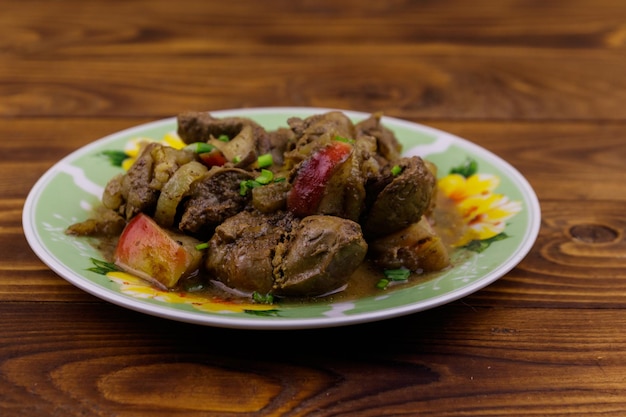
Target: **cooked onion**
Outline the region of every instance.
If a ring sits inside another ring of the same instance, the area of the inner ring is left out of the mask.
[[[157,223],[164,227],[172,227],[178,205],[184,196],[188,191],[193,182],[204,175],[208,170],[204,165],[196,161],[191,161],[180,167],[171,177],[162,188],[160,195],[158,199],[154,218]]]

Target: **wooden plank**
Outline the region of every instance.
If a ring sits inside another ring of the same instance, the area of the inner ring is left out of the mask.
[[[68,6],[70,14],[50,18],[48,10],[11,0],[12,14],[6,14],[0,29],[0,57],[7,65],[1,65],[0,116],[50,116],[73,115],[127,116],[166,115],[186,108],[211,109],[277,105],[320,106],[372,111],[384,110],[402,117],[509,120],[562,120],[623,119],[625,115],[626,87],[622,69],[626,66],[626,30],[623,25],[626,9],[625,3],[605,0],[592,7],[581,1],[576,8],[562,3],[541,8],[528,8],[517,2],[480,2],[469,6],[460,1],[431,4],[395,2],[387,6],[356,6],[352,3],[293,6],[284,1],[270,9],[255,1],[220,9],[216,3],[188,2],[173,10],[155,2],[141,2],[142,13],[135,13],[137,3],[110,8],[101,4]],[[46,67],[45,78],[38,71]]]
[[[626,320],[616,309],[580,310],[574,315],[560,309],[473,308],[457,304],[398,319],[347,328],[266,334],[273,343],[243,343],[241,331],[198,327],[145,316],[106,305],[3,303],[0,307],[4,330],[0,338],[2,369],[0,408],[18,416],[63,410],[64,415],[91,414],[128,416],[137,415],[187,416],[240,414],[249,415],[349,415],[412,414],[439,415],[461,413],[468,416],[500,415],[620,415],[626,405],[623,384],[626,355]],[[224,396],[239,395],[237,402]]]

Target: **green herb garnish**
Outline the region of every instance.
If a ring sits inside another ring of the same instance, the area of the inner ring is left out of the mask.
[[[240,182],[240,187],[239,194],[244,197],[250,189],[269,184],[273,182],[280,182],[285,181],[285,178],[283,177],[274,178],[274,174],[270,171],[262,168],[260,175],[253,180],[244,180]]]
[[[252,295],[253,301],[257,303],[264,304],[273,304],[274,299],[272,294],[268,294],[270,293],[264,295],[259,293],[255,291]]]
[[[352,144],[356,143],[354,139],[347,138],[337,135],[333,138],[333,140],[342,142]]]
[[[260,155],[257,159],[257,163],[260,169],[261,168],[265,168],[271,166],[273,163],[273,157],[271,153],[265,153],[267,154]]]
[[[272,172],[268,170],[264,169],[262,169],[260,175],[254,180],[260,184],[265,185],[273,181],[274,176]]]
[[[403,168],[398,165],[394,165],[391,169],[391,174],[394,176],[396,176],[400,174],[403,170]]]
[[[386,278],[392,281],[407,281],[410,275],[410,270],[406,268],[402,267],[403,268],[384,270],[384,274]]]
[[[380,279],[375,286],[380,289],[386,289],[391,282],[400,281],[407,281],[410,275],[410,270],[406,268],[402,267],[397,269],[388,269],[383,271],[385,278]]]
[[[250,189],[263,185],[254,180],[244,180],[240,182],[240,188],[239,193],[241,196],[245,196]]]
[[[210,152],[215,149],[215,147],[207,143],[201,142],[195,142],[184,147],[183,149],[191,151],[195,153],[200,154]]]
[[[381,289],[386,289],[390,282],[388,279],[384,278],[378,281],[376,285],[376,288]]]

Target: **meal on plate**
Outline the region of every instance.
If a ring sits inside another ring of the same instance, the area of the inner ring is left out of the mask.
[[[184,112],[177,117],[178,135],[185,145],[180,149],[147,140],[133,166],[108,181],[102,197],[102,204],[89,220],[69,226],[67,234],[97,237],[105,257],[119,268],[149,281],[160,288],[180,290],[191,282],[242,297],[314,298],[340,292],[351,286],[358,287],[365,271],[378,283],[399,280],[447,268],[450,263],[448,247],[438,231],[437,219],[436,166],[417,156],[405,157],[394,133],[382,124],[380,114],[355,122],[341,112],[332,111],[305,118],[289,118],[284,127],[269,131],[251,119],[238,117],[215,118],[208,112]]]

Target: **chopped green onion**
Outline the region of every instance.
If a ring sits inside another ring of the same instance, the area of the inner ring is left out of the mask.
[[[388,286],[390,281],[388,279],[384,278],[378,281],[376,285],[376,288],[380,289],[384,289]]]
[[[354,139],[346,138],[338,135],[334,137],[335,142],[336,141],[345,142],[345,143],[354,144],[355,142],[355,140]]]
[[[274,180],[273,175],[274,175],[271,171],[263,169],[258,177],[254,180],[244,180],[240,182],[240,189],[239,193],[241,196],[245,196],[249,190],[261,186],[266,185],[272,182],[281,182],[287,179],[283,177],[275,178]]]
[[[240,183],[240,188],[239,193],[241,196],[245,196],[247,193],[249,189],[253,188],[253,182],[255,181],[247,180],[242,180]]]
[[[258,303],[265,304],[272,304],[273,302],[273,295],[268,293],[268,294],[263,295],[255,291],[252,295],[253,300]]]
[[[408,279],[410,275],[410,270],[406,268],[399,268],[397,269],[386,270],[385,269],[384,274],[386,278],[392,281],[403,281],[408,280]]]
[[[218,136],[217,140],[224,142],[229,142],[230,138],[225,134],[223,134]]]
[[[204,242],[197,245],[195,247],[196,250],[203,250],[208,248],[209,246],[208,242]]]
[[[386,289],[392,281],[407,281],[410,275],[410,270],[406,268],[402,267],[403,268],[383,270],[385,277],[381,279],[376,283],[376,288],[381,289]]]
[[[265,169],[261,169],[261,174],[254,180],[257,182],[261,184],[265,185],[273,181],[273,172]]]
[[[188,150],[193,152],[199,154],[210,152],[215,149],[215,147],[207,143],[201,142],[195,142],[184,147],[185,150]]]
[[[391,169],[391,172],[393,176],[396,176],[400,174],[403,170],[403,168],[398,165],[394,165]]]
[[[240,190],[239,194],[244,197],[247,193],[249,189],[250,190],[256,187],[264,185],[259,182],[255,180],[244,180],[240,182]]]
[[[238,155],[234,157],[233,160],[234,163],[238,163],[241,162],[241,156]]]
[[[273,158],[271,153],[265,153],[267,154],[260,155],[257,159],[257,161],[259,168],[263,168],[271,166],[273,163]]]

